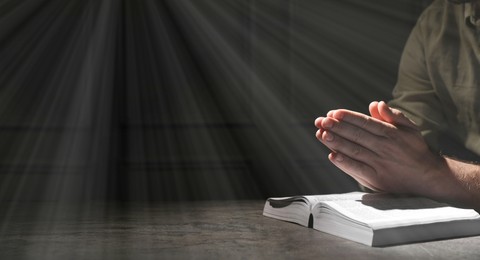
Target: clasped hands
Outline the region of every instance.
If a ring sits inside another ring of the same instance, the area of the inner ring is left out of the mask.
[[[316,133],[316,138],[332,151],[329,155],[331,162],[343,171],[354,178],[362,185],[375,191],[430,196],[428,189],[441,188],[441,167],[445,166],[443,157],[433,153],[429,149],[416,125],[396,109],[391,108],[384,102],[372,102],[369,107],[370,116],[360,113],[343,109],[330,111],[325,117],[320,117],[315,120],[315,126],[319,129]],[[432,189],[432,193],[439,192]]]

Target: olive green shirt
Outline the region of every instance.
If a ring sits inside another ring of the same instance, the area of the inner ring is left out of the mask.
[[[400,64],[398,81],[393,92],[393,99],[389,104],[401,110],[420,127],[422,133],[431,147],[437,149],[440,134],[447,132],[467,148],[480,156],[480,87],[480,43],[479,38],[480,26],[474,26],[475,21],[472,17],[472,9],[470,4],[452,4],[445,0],[437,0],[422,13],[406,44]]]

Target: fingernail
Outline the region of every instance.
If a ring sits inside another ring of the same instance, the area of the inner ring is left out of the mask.
[[[321,127],[321,124],[324,118],[325,117],[319,117],[315,120],[314,125],[316,125],[314,126]]]
[[[324,139],[327,141],[333,141],[334,139],[334,138],[333,134],[329,133],[330,132],[325,132],[324,135]]]
[[[388,104],[384,101],[380,101],[379,104],[380,105],[385,106],[389,108]]]
[[[344,115],[345,114],[340,111],[336,111],[333,115],[332,117],[336,118],[337,119],[343,119]]]
[[[328,117],[332,117],[334,113],[334,111],[329,111],[327,114]]]
[[[325,119],[327,120],[323,120],[322,123],[322,127],[326,129],[331,128],[333,126],[333,122],[332,119]]]

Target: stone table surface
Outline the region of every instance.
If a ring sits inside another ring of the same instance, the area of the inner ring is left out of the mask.
[[[1,203],[0,221],[0,259],[480,259],[480,237],[463,238],[380,248],[373,248],[290,223],[262,217],[263,201],[220,201],[216,202],[147,203],[110,204],[98,203],[69,204],[65,203]]]

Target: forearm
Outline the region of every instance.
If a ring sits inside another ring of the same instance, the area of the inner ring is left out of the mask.
[[[473,208],[479,211],[480,209],[480,165],[476,165],[445,157],[441,173],[441,181],[438,181],[436,186],[433,190],[433,192],[430,197],[443,201],[449,202],[460,206]]]
[[[427,197],[441,202],[445,202],[456,206],[476,209],[478,212],[480,208],[480,166],[475,164],[467,163],[447,157],[440,157],[439,155],[437,163],[433,164],[429,170],[420,176],[417,183],[420,185],[414,185],[410,191],[411,194]]]

